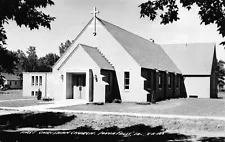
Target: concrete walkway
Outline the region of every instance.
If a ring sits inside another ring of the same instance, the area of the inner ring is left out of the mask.
[[[86,101],[85,100],[71,99],[71,100],[55,101],[54,100],[53,104],[45,104],[39,105],[29,106],[21,107],[18,109],[27,110],[40,110],[52,108],[64,107],[68,106],[77,105],[86,104]]]

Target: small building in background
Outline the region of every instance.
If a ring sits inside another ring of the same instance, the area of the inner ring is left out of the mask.
[[[2,76],[4,76],[4,85],[8,85],[9,87],[9,89],[22,89],[22,81],[19,76],[11,74],[5,73],[1,73]]]

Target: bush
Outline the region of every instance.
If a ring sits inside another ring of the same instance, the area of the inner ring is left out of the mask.
[[[49,97],[43,97],[43,99],[41,100],[46,101],[50,101],[55,100],[53,98]]]
[[[41,100],[42,96],[42,91],[41,93],[40,88],[37,93],[37,100]]]
[[[135,104],[142,105],[150,105],[152,103],[148,102],[138,102]]]
[[[113,102],[114,103],[121,103],[122,101],[118,99],[114,99]]]

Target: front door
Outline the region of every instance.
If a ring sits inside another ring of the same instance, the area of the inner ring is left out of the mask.
[[[72,85],[74,99],[85,99],[86,81],[86,75],[84,74],[74,74],[73,77],[73,87]]]

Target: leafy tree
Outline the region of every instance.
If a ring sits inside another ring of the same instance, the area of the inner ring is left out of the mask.
[[[225,77],[224,79],[225,75],[225,70],[224,66],[225,62],[221,60],[219,60],[217,64],[217,68],[218,78],[218,84],[221,85],[225,85]]]
[[[40,26],[42,26],[50,29],[51,28],[50,24],[53,20],[54,22],[55,17],[51,17],[51,16],[46,14],[41,11],[41,8],[45,8],[48,6],[54,5],[54,2],[51,0],[0,0],[0,45],[6,44],[6,38],[7,40],[6,32],[4,28],[4,24],[8,24],[9,20],[15,21],[19,27],[23,26],[23,25],[30,28],[31,30],[34,29],[39,29]]]
[[[5,72],[13,74],[16,69],[16,65],[18,61],[18,59],[15,53],[4,48],[0,48],[0,86],[2,86],[4,82],[4,76],[1,75],[1,72]]]
[[[212,24],[216,24],[217,26],[217,31],[223,36],[221,37],[225,37],[225,4],[224,0],[180,0],[180,2],[183,8],[185,8],[189,10],[195,5],[196,5],[200,8],[198,14],[199,15],[201,20],[201,24],[206,24],[204,25]],[[140,13],[140,17],[145,17],[145,16],[149,17],[150,20],[154,21],[156,17],[160,14],[161,22],[159,23],[164,24],[166,24],[171,23],[180,19],[178,15],[179,8],[176,2],[176,0],[148,0],[148,1],[141,4],[138,6],[141,8]],[[225,45],[225,41],[224,41],[220,44]]]
[[[59,47],[59,51],[61,57],[62,55],[69,47],[72,43],[70,40],[68,40],[64,43],[61,43]]]
[[[19,75],[21,80],[22,80],[22,75],[24,71],[25,73],[28,69],[28,59],[25,53],[21,50],[18,50],[14,53],[16,53],[18,60],[18,62],[16,66],[17,70],[16,69],[15,74]]]
[[[38,71],[41,72],[50,72],[52,71],[52,67],[59,58],[59,56],[55,54],[51,53],[47,54],[45,56],[38,59]]]
[[[31,30],[35,29],[39,29],[40,26],[45,27],[51,29],[50,23],[55,20],[55,17],[51,17],[51,16],[46,14],[41,11],[41,8],[46,8],[47,6],[51,6],[55,3],[51,0],[0,0],[0,74],[1,74],[2,70],[8,73],[13,73],[13,72],[15,68],[15,63],[17,60],[15,54],[3,47],[6,45],[6,38],[7,40],[6,32],[4,28],[4,24],[9,24],[7,23],[11,20],[16,22],[19,27],[23,26],[30,28]],[[0,80],[4,78],[0,75]]]
[[[5,48],[0,48],[0,73],[3,72],[11,73],[13,74],[16,69],[16,63],[18,62],[18,58],[17,58],[16,54],[11,51],[10,51]]]
[[[38,57],[36,53],[36,47],[32,46],[31,45],[28,49],[27,54],[28,54],[27,59],[28,59],[27,64],[27,70],[25,70],[29,72],[33,72],[37,71],[38,67]]]

